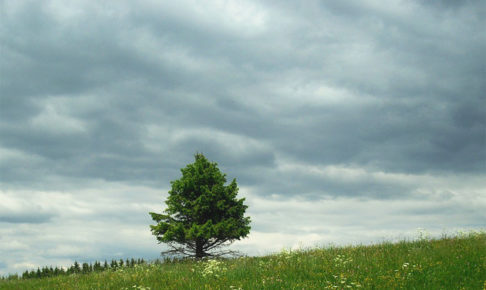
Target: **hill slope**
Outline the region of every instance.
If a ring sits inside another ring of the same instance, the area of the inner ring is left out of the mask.
[[[469,234],[457,237],[446,237],[436,240],[405,241],[398,243],[385,243],[369,246],[339,247],[293,251],[284,251],[280,253],[263,257],[249,257],[225,260],[195,261],[188,260],[171,263],[139,265],[132,268],[122,268],[98,273],[80,274],[39,279],[0,280],[0,289],[358,289],[486,289],[486,232]]]

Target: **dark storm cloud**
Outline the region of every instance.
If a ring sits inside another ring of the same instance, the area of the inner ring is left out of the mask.
[[[314,2],[304,5],[289,2],[267,3],[259,9],[265,11],[263,26],[240,24],[235,27],[218,26],[216,20],[201,12],[196,8],[184,11],[181,6],[146,2],[136,6],[128,2],[112,8],[92,3],[67,5],[5,2],[2,17],[2,107],[0,132],[2,147],[38,158],[31,164],[21,166],[14,158],[2,163],[2,182],[28,181],[29,169],[44,175],[151,182],[168,172],[173,172],[196,151],[206,152],[222,165],[238,168],[238,173],[262,167],[262,175],[274,170],[276,155],[317,165],[361,166],[393,172],[485,172],[485,149],[484,62],[481,56],[486,43],[481,35],[482,18],[468,18],[468,11],[484,11],[480,2],[466,2],[446,12],[416,1],[400,7],[389,4],[330,2]],[[154,135],[147,128],[163,128]],[[247,173],[249,185],[257,181]],[[161,143],[146,147],[150,140]],[[243,148],[234,151],[235,141]]]
[[[288,152],[292,152],[311,163],[324,164],[333,164],[338,163],[363,165],[398,172],[449,171],[477,171],[481,172],[485,169],[484,128],[486,114],[467,117],[464,122],[469,118],[474,119],[475,124],[467,127],[455,123],[456,117],[431,103],[421,102],[417,104],[397,106],[393,105],[364,108],[351,108],[343,110],[336,110],[330,114],[324,109],[315,113],[313,122],[307,123],[306,130],[302,130],[302,125],[289,126],[293,136],[299,137],[279,144]],[[472,114],[479,109],[473,109],[467,113]],[[307,118],[311,118],[312,113],[307,112]]]

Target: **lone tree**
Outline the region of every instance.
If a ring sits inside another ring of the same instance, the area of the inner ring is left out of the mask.
[[[161,253],[165,254],[180,254],[200,258],[208,256],[218,256],[233,253],[229,251],[213,251],[249,235],[250,228],[250,217],[243,217],[247,206],[243,204],[245,198],[237,199],[238,188],[235,178],[229,185],[225,186],[226,180],[226,174],[222,174],[218,168],[217,163],[209,162],[203,154],[197,153],[195,157],[195,162],[181,169],[182,175],[180,179],[171,182],[172,187],[166,202],[167,207],[163,214],[150,212],[152,219],[158,223],[150,226],[152,232],[160,243],[166,243],[172,249]]]

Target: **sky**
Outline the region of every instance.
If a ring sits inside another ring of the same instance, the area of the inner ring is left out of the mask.
[[[191,1],[40,1],[0,0],[0,276],[46,265],[65,266],[78,262],[125,258],[156,259],[165,248],[155,240],[148,227],[154,223],[147,212],[163,212],[171,181],[181,177],[180,169],[193,162],[198,151],[217,164],[230,180],[236,177],[240,197],[245,197],[252,228],[249,236],[231,247],[249,255],[263,255],[283,248],[368,243],[414,237],[420,227],[433,235],[486,228],[486,5],[484,1],[367,0],[359,1]]]

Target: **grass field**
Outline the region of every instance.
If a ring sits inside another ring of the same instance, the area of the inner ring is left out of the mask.
[[[486,232],[473,232],[457,236],[431,240],[425,238],[414,241],[404,241],[397,243],[384,243],[368,246],[330,247],[319,249],[305,249],[294,251],[285,250],[277,254],[261,257],[246,257],[234,259],[198,261],[187,260],[170,263],[137,265],[131,268],[126,267],[97,273],[67,275],[49,278],[0,280],[0,289],[359,289],[486,289]]]

